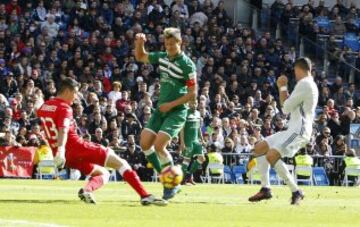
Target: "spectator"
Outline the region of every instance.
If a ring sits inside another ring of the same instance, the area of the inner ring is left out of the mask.
[[[36,21],[44,22],[46,19],[47,11],[45,7],[44,6],[44,1],[40,0],[38,3],[38,4],[33,13],[33,16]]]
[[[103,118],[100,112],[96,112],[93,114],[93,118],[88,127],[88,132],[92,135],[94,135],[97,128],[101,128],[101,127],[104,123],[107,120]]]
[[[329,145],[330,143],[328,138],[322,138],[315,146],[315,154],[323,156],[328,156],[333,155],[331,146]]]
[[[188,7],[185,3],[184,5],[184,0],[175,0],[175,3],[172,8],[172,12],[174,12],[176,16],[177,13],[178,11],[180,18],[187,19],[189,18],[189,14]]]
[[[6,6],[6,13],[9,15],[13,13],[14,11],[18,17],[19,16],[20,16],[22,12],[22,10],[20,6],[18,4],[18,0],[11,0]]]
[[[286,129],[284,120],[280,117],[277,117],[275,123],[274,131],[277,132],[282,131]]]
[[[348,168],[346,167],[359,169],[360,167],[360,161],[358,157],[357,157],[354,149],[350,149],[344,154],[346,155],[341,164],[340,163],[339,172],[340,172],[342,177],[340,178],[346,179],[343,177],[348,177],[346,176],[345,175],[345,169]],[[350,175],[348,178],[349,181],[355,186],[359,176],[357,175]]]
[[[144,155],[139,146],[138,146],[134,143],[128,143],[127,149],[126,150],[123,155],[123,158],[128,161],[130,166],[136,171],[141,179],[141,180],[145,180],[149,181],[151,178],[151,171],[149,172],[150,171],[146,167],[147,162]]]
[[[350,108],[352,107],[345,107],[343,112],[340,118],[342,130],[341,133],[342,134],[346,136],[350,134],[350,126],[354,119],[355,119],[355,112]]]
[[[249,144],[247,136],[243,135],[241,137],[240,135],[240,140],[238,144],[236,144],[236,153],[239,154],[249,154],[252,148],[253,147]]]
[[[298,179],[309,179],[312,175],[311,171],[313,170],[311,168],[313,164],[313,159],[307,152],[306,148],[302,148],[299,152],[294,158],[296,167],[310,167],[310,171],[303,170],[297,171],[296,170],[297,178]],[[310,180],[312,180],[311,178]]]
[[[274,134],[274,129],[273,131],[271,120],[266,120],[263,125],[261,131],[261,135],[265,137],[269,136],[273,134]]]
[[[95,131],[95,135],[93,136],[92,137],[91,141],[95,143],[101,144],[102,145],[106,147],[107,147],[109,143],[108,139],[107,139],[103,137],[103,133],[102,128],[97,128]]]
[[[140,139],[139,138],[142,127],[134,113],[127,113],[125,116],[125,121],[122,122],[121,128],[121,132],[122,136],[126,138],[129,135],[136,135],[136,140]]]
[[[3,84],[0,88],[0,92],[7,97],[11,97],[12,96],[17,92],[18,92],[18,85],[15,79],[14,78],[12,73],[10,72],[8,75],[4,76],[3,83]],[[0,60],[0,65],[1,63],[1,58]]]
[[[229,138],[226,138],[225,140],[225,144],[221,151],[223,155],[224,159],[224,164],[230,166],[234,165],[236,164],[237,156],[234,156],[235,152],[236,153],[235,149],[235,145],[233,140]]]
[[[209,164],[216,163],[220,163],[222,164],[224,162],[223,157],[218,151],[219,151],[220,146],[218,143],[215,143],[211,144],[207,154],[206,156],[208,161],[207,163]],[[211,175],[217,176],[221,174],[223,170],[221,169],[212,168],[210,172]]]
[[[319,144],[322,140],[323,138],[327,138],[330,145],[334,144],[333,143],[333,138],[331,133],[331,129],[328,127],[324,127],[320,133],[316,138],[315,142],[317,143],[315,144]]]
[[[1,138],[0,143],[1,146],[20,146],[22,145],[18,143],[15,139],[15,137],[13,133],[12,134],[10,130],[6,130],[8,131],[5,131],[5,134],[3,138]]]
[[[38,168],[37,167],[39,163],[40,162],[44,160],[53,160],[53,155],[50,147],[48,146],[46,141],[42,140],[39,143],[39,147],[37,147],[34,159],[35,168],[33,168],[38,170]],[[54,174],[55,170],[53,167],[40,167],[41,169],[41,173],[44,174]]]
[[[125,106],[130,104],[130,101],[128,91],[122,91],[121,95],[121,99],[118,99],[116,102],[116,107],[118,111],[122,111],[122,113],[125,109]]]
[[[110,101],[111,100],[114,104],[119,100],[122,98],[121,91],[122,86],[121,82],[117,81],[114,81],[112,84],[113,89],[110,93],[109,91],[108,97]]]
[[[59,26],[55,21],[55,16],[51,14],[48,14],[47,17],[47,21],[43,22],[41,26],[42,32],[46,32],[44,33],[47,34],[52,38],[55,38],[58,34],[59,30]]]
[[[341,16],[337,16],[335,20],[335,24],[334,22],[332,30],[334,35],[344,35],[345,31],[346,33],[346,28],[343,21],[342,20]]]
[[[327,121],[328,119],[326,114],[322,113],[322,115],[321,113],[316,123],[315,128],[316,132],[318,133],[323,131],[323,130],[327,125]]]
[[[277,24],[280,22],[282,14],[282,10],[283,11],[285,6],[284,5],[282,1],[283,0],[275,0],[273,4],[271,6],[271,25],[273,29],[276,29]]]
[[[16,137],[16,141],[19,145],[20,146],[26,146],[27,145],[27,141],[25,137],[21,135],[19,135]]]
[[[228,137],[231,133],[233,129],[232,128],[230,124],[230,122],[229,118],[226,117],[222,119],[222,130],[224,138]]]
[[[334,138],[335,137],[340,134],[341,134],[342,130],[341,123],[340,121],[338,112],[333,112],[331,115],[331,119],[329,120],[327,125],[330,129],[331,130],[331,134]]]
[[[348,149],[347,143],[346,145],[345,137],[342,135],[337,135],[334,140],[333,149],[333,154],[335,155],[339,155],[344,156]]]

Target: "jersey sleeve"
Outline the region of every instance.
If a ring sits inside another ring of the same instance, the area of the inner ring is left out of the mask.
[[[158,64],[159,62],[160,57],[163,55],[163,52],[150,52],[148,55],[148,59],[150,64]]]
[[[285,100],[283,107],[283,111],[285,114],[289,114],[291,112],[302,103],[304,99],[309,93],[309,92],[312,93],[308,90],[310,89],[306,82],[301,83],[301,82],[297,84],[297,85],[291,94],[289,98]]]
[[[195,64],[191,62],[186,68],[183,73],[184,73],[184,77],[186,82],[187,87],[191,87],[195,85],[196,85],[197,81],[197,77],[196,68]]]
[[[71,121],[73,117],[72,109],[69,107],[64,107],[63,109],[62,107],[58,113],[58,116],[55,123],[58,129],[65,128],[69,128]]]

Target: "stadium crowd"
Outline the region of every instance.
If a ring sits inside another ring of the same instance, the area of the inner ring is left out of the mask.
[[[205,145],[208,149],[222,153],[248,154],[256,142],[267,136],[286,128],[286,118],[278,107],[277,77],[284,73],[290,80],[290,87],[294,87],[293,63],[298,54],[293,46],[287,45],[285,31],[283,39],[274,39],[270,32],[258,33],[241,24],[234,24],[224,7],[224,0],[215,5],[209,0],[176,0],[167,4],[161,0],[119,0],[115,1],[48,0],[30,1],[12,0],[0,5],[0,130],[2,134],[0,145],[25,146],[38,146],[42,143],[41,128],[34,112],[46,100],[55,96],[61,78],[72,77],[81,83],[79,96],[73,107],[79,132],[84,138],[113,148],[128,161],[144,180],[149,179],[152,174],[138,144],[140,133],[157,103],[160,85],[157,66],[138,64],[132,54],[135,33],[143,32],[147,34],[146,48],[150,51],[164,50],[162,30],[169,26],[181,27],[183,34],[183,50],[196,63],[199,86],[198,107],[202,117],[202,131]],[[313,124],[315,129],[313,142],[307,146],[307,152],[312,155],[344,155],[348,150],[346,137],[349,133],[351,123],[360,123],[360,97],[357,92],[358,80],[349,84],[346,78],[337,77],[334,83],[329,83],[328,76],[314,67],[314,75],[320,90],[318,121]],[[272,7],[272,22],[280,20],[286,25],[290,17],[301,17],[301,34],[312,36],[317,26],[309,27],[307,23],[317,16],[325,13],[336,20],[348,21],[360,16],[358,7],[347,8],[340,4],[326,10],[320,5],[316,8],[312,1],[295,12],[291,3],[285,4],[280,0],[276,0]],[[245,161],[239,156],[223,155],[226,165],[236,165]],[[334,168],[332,160],[321,159],[330,176]],[[178,157],[178,142],[176,137],[168,148]],[[339,25],[332,32],[337,34],[347,30]],[[356,62],[360,64],[360,53]],[[337,179],[339,172],[332,178]]]
[[[345,1],[337,0],[335,5],[329,7],[329,3],[323,0],[319,0],[318,4],[313,0],[309,0],[307,4],[303,5],[297,5],[290,1],[286,3],[282,0],[276,0],[271,6],[271,13],[270,22],[272,29],[276,29],[277,25],[280,25],[282,33],[283,39],[287,39],[293,43],[295,42],[294,37],[294,31],[299,32],[304,37],[306,53],[312,55],[319,51],[323,56],[326,51],[329,55],[330,68],[334,71],[348,83],[351,69],[348,64],[354,65],[358,69],[360,65],[360,59],[358,53],[360,46],[359,40],[360,24],[359,9],[356,1],[347,1],[347,7]],[[326,38],[327,45],[323,47],[327,50],[319,50],[319,35]],[[357,71],[353,82],[360,84],[360,71]],[[291,19],[298,18],[299,22],[298,27],[294,28]]]

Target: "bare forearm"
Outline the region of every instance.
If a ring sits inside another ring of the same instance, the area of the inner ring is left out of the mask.
[[[195,96],[195,94],[191,93],[189,93],[179,98],[174,101],[173,102],[173,106],[175,107],[183,104],[188,102],[194,98]]]
[[[136,42],[135,47],[135,56],[136,60],[141,62],[146,63],[148,62],[147,59],[148,54],[146,50],[145,51],[145,46],[142,44],[137,44]]]
[[[196,93],[197,89],[198,88],[194,87],[190,89],[187,94],[177,99],[172,102],[172,106],[175,107],[181,105],[190,101],[191,100],[195,99],[196,97],[197,91]]]

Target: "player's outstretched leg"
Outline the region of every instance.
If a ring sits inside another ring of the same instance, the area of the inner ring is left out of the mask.
[[[259,172],[261,176],[261,186],[262,186],[259,192],[249,198],[250,203],[251,202],[257,202],[263,200],[271,199],[272,197],[270,186],[269,175],[269,171],[270,165],[266,159],[266,158],[265,154],[268,152],[269,148],[267,142],[264,141],[257,143],[254,150],[253,149],[253,154],[252,154],[254,159],[249,160],[248,166],[247,168],[249,172],[254,167],[250,164],[256,157],[257,163],[257,167]]]
[[[110,175],[108,171],[103,167],[96,165],[94,165],[94,167],[90,174],[89,173],[90,177],[88,181],[84,187],[79,190],[78,195],[79,198],[86,203],[92,204],[96,204],[96,201],[93,192],[104,185],[108,183]]]
[[[135,171],[131,169],[131,168],[127,161],[118,157],[111,149],[108,153],[108,155],[107,160],[105,164],[107,167],[113,168],[119,171],[119,172],[123,178],[137,193],[141,198],[142,199],[140,201],[142,205],[148,205],[152,204],[162,206],[166,205],[167,203],[165,200],[159,199],[154,196],[147,191],[140,180],[140,179]]]
[[[294,178],[290,173],[285,163],[281,160],[281,156],[279,152],[273,149],[272,149],[267,153],[266,157],[269,162],[274,168],[277,173],[285,182],[289,187],[292,193],[291,202],[292,205],[298,205],[300,201],[304,198],[304,195],[295,182]]]

